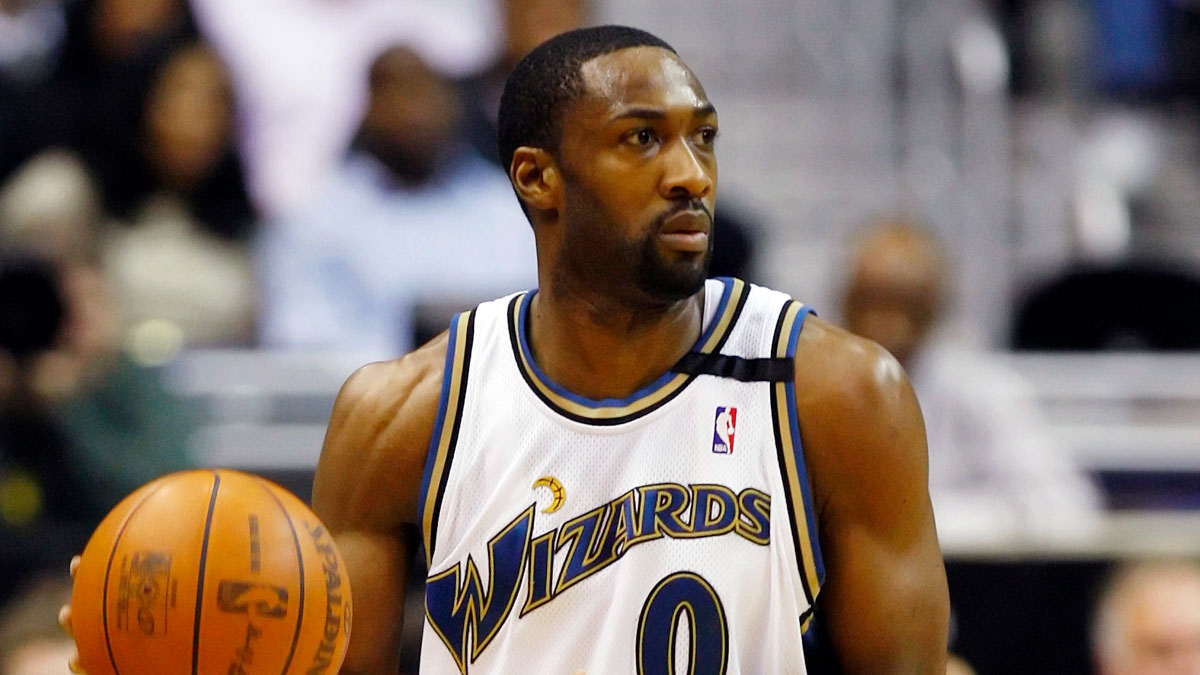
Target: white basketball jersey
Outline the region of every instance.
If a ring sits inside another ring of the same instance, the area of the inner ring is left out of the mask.
[[[793,367],[795,346],[807,309],[783,294],[730,278],[705,284],[705,328],[695,347],[669,372],[628,398],[595,400],[578,396],[546,378],[532,358],[527,338],[531,292],[493,301],[457,317],[451,326],[441,401],[421,492],[421,517],[429,563],[420,673],[647,674],[806,673],[801,637],[824,576],[796,420]]]

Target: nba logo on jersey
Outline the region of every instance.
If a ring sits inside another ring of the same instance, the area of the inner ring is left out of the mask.
[[[719,454],[732,454],[734,447],[734,442],[736,427],[737,408],[718,406],[716,410],[712,452]]]

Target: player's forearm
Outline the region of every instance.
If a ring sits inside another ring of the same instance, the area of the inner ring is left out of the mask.
[[[944,675],[946,666],[949,623],[949,604],[944,585],[939,588],[932,584],[926,592],[905,599],[891,598],[893,611],[884,612],[887,616],[861,616],[857,625],[850,625],[848,634],[842,632],[841,639],[835,639],[842,671],[848,675],[875,675],[882,673],[901,675]]]
[[[399,671],[399,659],[397,654],[393,659],[380,661],[368,666],[351,667],[345,663],[339,672],[339,675],[396,675]]]

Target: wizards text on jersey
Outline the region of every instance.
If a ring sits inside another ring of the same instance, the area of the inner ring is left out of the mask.
[[[473,663],[499,631],[517,601],[523,577],[528,577],[528,587],[520,617],[546,604],[577,583],[617,562],[633,547],[665,537],[675,539],[710,537],[734,533],[758,545],[767,546],[770,540],[770,495],[751,487],[736,493],[723,485],[661,483],[638,487],[599,507],[570,520],[556,530],[533,537],[536,504],[531,505],[488,541],[488,587],[485,592],[475,561],[468,555],[464,573],[462,562],[426,579],[426,618],[452,654],[462,672],[466,672],[467,657]],[[567,549],[557,580],[553,578],[555,552]],[[468,632],[471,636],[469,653],[467,649]]]

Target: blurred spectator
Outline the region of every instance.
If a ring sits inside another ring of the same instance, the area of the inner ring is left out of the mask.
[[[3,281],[5,343],[0,348],[0,364],[9,374],[2,422],[20,431],[6,436],[3,457],[17,460],[34,483],[25,490],[32,506],[8,524],[34,524],[39,517],[81,523],[88,531],[120,498],[151,478],[188,466],[187,439],[196,425],[191,411],[164,389],[158,370],[144,366],[144,362],[165,360],[172,352],[135,330],[130,351],[122,349],[126,335],[117,300],[97,259],[99,206],[82,167],[67,154],[44,156],[16,175],[0,194],[0,249],[5,252],[0,270]],[[17,258],[18,251],[32,252]]]
[[[853,252],[842,313],[848,330],[876,341],[891,352],[908,371],[924,413],[929,447],[930,489],[940,533],[952,532],[959,537],[993,536],[1006,530],[1066,536],[1085,532],[1101,505],[1095,487],[1070,462],[1065,450],[1051,439],[1041,423],[1029,385],[1014,372],[955,344],[941,321],[946,303],[948,265],[937,242],[923,231],[905,222],[885,222],[865,233]]]
[[[533,236],[505,175],[469,151],[455,134],[460,106],[456,89],[446,73],[436,71],[414,46],[392,47],[376,59],[369,74],[370,101],[353,148],[336,177],[319,192],[319,197],[300,213],[264,228],[258,259],[263,280],[263,342],[274,347],[360,350],[373,357],[389,358],[413,346],[419,309],[444,303],[461,310],[488,295],[531,287],[537,283]],[[439,331],[449,316],[438,314]]]
[[[0,181],[25,160],[41,148],[66,136],[61,126],[56,127],[53,111],[47,110],[48,97],[45,90],[60,66],[67,39],[67,10],[65,0],[0,0],[0,130],[5,130],[0,136]]]
[[[488,57],[487,23],[474,14],[442,3],[406,0],[192,0],[199,25],[230,68],[239,106],[239,143],[248,173],[252,195],[257,208],[268,216],[288,215],[328,184],[330,174],[336,170],[355,132],[366,103],[366,73],[373,58],[387,46],[400,42],[419,44],[426,59],[443,71],[458,77],[477,70]]]
[[[65,574],[55,577],[45,576],[23,586],[18,594],[0,610],[0,675],[68,675],[67,661],[76,649],[74,643],[58,626],[57,618],[60,607],[69,602],[71,591],[71,580]]]
[[[160,64],[179,43],[195,35],[185,0],[3,0],[0,4],[0,129],[0,180],[35,154],[54,146],[68,146],[78,153],[93,170],[109,209],[122,212],[133,199],[127,177],[137,174],[140,113],[145,92]]]
[[[1200,349],[1200,276],[1195,261],[1185,258],[1187,236],[1195,231],[1194,208],[1178,211],[1169,205],[1172,186],[1188,186],[1196,167],[1193,157],[1171,158],[1170,141],[1145,112],[1127,111],[1095,114],[1082,139],[1070,211],[1069,248],[1062,268],[1032,284],[1016,299],[1011,340],[1015,349],[1070,351],[1128,350],[1139,351]],[[1171,311],[1163,311],[1162,302],[1168,303]]]
[[[140,116],[142,123],[135,140],[140,160],[133,175],[125,177],[128,205],[118,212],[133,217],[146,200],[165,195],[175,199],[194,216],[196,226],[210,233],[229,239],[245,238],[249,235],[253,222],[252,210],[243,185],[243,178],[233,145],[233,95],[226,69],[207,45],[197,42],[182,44],[171,52],[150,83]]]
[[[1126,563],[1116,569],[1102,588],[1092,616],[1091,647],[1097,675],[1195,675],[1200,672],[1200,565],[1191,560],[1156,560]]]
[[[200,42],[181,46],[165,61],[145,98],[144,122],[137,143],[141,156],[133,174],[127,176],[132,202],[104,247],[105,264],[131,324],[164,320],[178,329],[187,345],[248,344],[253,340],[254,310],[253,277],[247,241],[254,222],[232,145],[232,96],[225,70],[212,51]]]
[[[99,182],[106,209],[123,215],[137,198],[136,184],[130,184],[130,177],[140,175],[140,142],[144,100],[149,87],[162,65],[180,44],[194,37],[195,32],[185,0],[81,0],[71,5],[67,47],[45,110],[38,113],[65,116],[60,123],[68,126],[67,143],[80,154]]]

